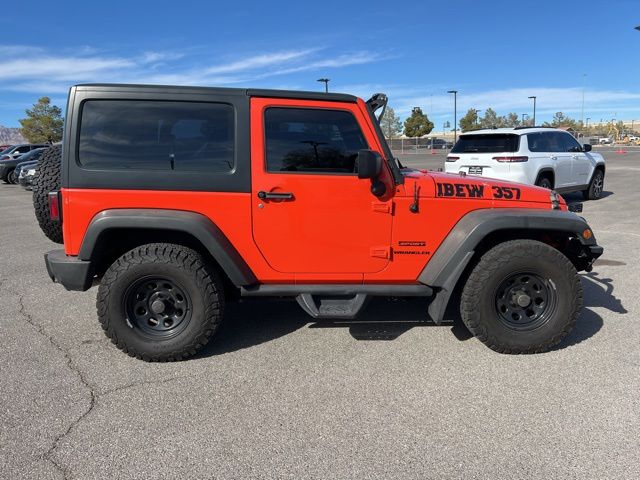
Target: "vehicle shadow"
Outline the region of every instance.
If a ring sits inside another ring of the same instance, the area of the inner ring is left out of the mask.
[[[208,357],[240,350],[278,339],[306,326],[313,329],[320,328],[346,328],[354,339],[385,341],[394,340],[404,333],[416,327],[437,326],[428,319],[427,311],[428,299],[422,298],[412,298],[376,297],[371,300],[356,320],[314,320],[303,311],[295,301],[284,299],[248,298],[239,303],[228,305],[225,320],[217,336],[197,357]]]
[[[248,298],[241,302],[228,305],[226,318],[217,336],[197,357],[205,357],[218,355],[248,348],[286,336],[304,327],[314,329],[345,328],[354,339],[362,341],[393,341],[411,329],[437,326],[427,315],[428,298],[417,298],[375,297],[356,320],[312,320],[293,300],[284,299]],[[588,307],[603,307],[620,315],[628,312],[614,293],[613,279],[598,276],[596,272],[581,275],[584,293],[584,309],[573,330],[554,350],[558,350],[583,342],[596,334],[603,327],[603,318]],[[458,298],[453,298],[445,316],[445,321],[440,326],[449,326],[454,336],[461,342],[473,337],[461,321],[457,306]]]
[[[591,202],[594,200],[585,200],[581,192],[571,192],[570,193],[562,194],[562,196],[569,205],[580,203]],[[602,191],[601,195],[599,200],[610,196],[614,195],[614,192],[610,191]]]
[[[602,307],[612,312],[620,314],[625,314],[629,312],[623,305],[621,300],[614,295],[613,279],[609,278],[600,277],[597,272],[593,271],[592,272],[581,275],[583,290],[584,308],[573,329],[566,338],[552,350],[558,350],[581,343],[593,336],[603,327],[603,320],[601,316],[588,307]]]

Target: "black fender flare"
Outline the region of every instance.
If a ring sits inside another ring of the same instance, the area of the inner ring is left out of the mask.
[[[208,218],[201,214],[188,211],[164,209],[110,209],[98,213],[92,220],[87,229],[78,254],[80,260],[91,261],[95,253],[95,248],[101,236],[106,232],[113,229],[143,229],[166,230],[182,232],[189,234],[195,238],[204,246],[230,279],[237,286],[246,286],[258,283],[255,275],[239,253],[220,229]]]
[[[574,234],[586,246],[596,246],[596,240],[593,233],[589,239],[583,239],[582,232],[590,227],[585,220],[572,212],[557,210],[496,208],[472,211],[461,218],[440,245],[418,277],[418,281],[433,288],[435,293],[428,310],[433,321],[437,323],[441,322],[451,294],[456,286],[461,275],[473,257],[477,247],[488,234],[504,230],[551,231]]]

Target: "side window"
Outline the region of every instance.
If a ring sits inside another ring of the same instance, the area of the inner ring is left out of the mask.
[[[551,144],[549,141],[549,134],[545,132],[538,132],[538,133],[527,134],[528,145],[529,151],[534,152],[551,152]]]
[[[270,172],[342,173],[351,174],[356,173],[356,159],[359,150],[369,148],[362,132],[353,114],[347,111],[318,109],[284,108],[271,107],[266,110],[265,115],[266,168]]]
[[[582,148],[578,141],[569,133],[558,133],[562,138],[563,145],[564,147],[562,151],[569,152],[578,152],[582,151]]]
[[[78,163],[86,169],[129,170],[163,170],[183,172],[196,171],[201,172],[224,173],[231,171],[234,166],[234,138],[235,112],[231,105],[218,103],[118,100],[89,100],[82,106],[79,140]]]
[[[22,146],[17,148],[16,151],[17,152],[22,154],[30,151],[30,146],[28,145],[24,146]]]

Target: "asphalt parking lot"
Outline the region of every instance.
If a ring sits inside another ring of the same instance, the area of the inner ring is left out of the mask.
[[[95,291],[69,293],[48,279],[42,253],[56,247],[41,234],[33,214],[30,194],[16,186],[0,185],[0,477],[5,478],[454,478],[640,478],[640,301],[636,291],[639,280],[640,149],[621,154],[601,148],[608,162],[604,199],[585,203],[583,213],[606,251],[591,273],[582,275],[586,305],[574,331],[556,350],[529,356],[508,356],[494,353],[457,326],[435,326],[426,320],[426,301],[381,299],[373,302],[360,320],[351,322],[313,322],[294,303],[258,300],[231,306],[222,332],[203,354],[187,362],[151,365],[128,357],[107,341],[95,317]],[[401,155],[406,166],[441,168],[444,154]],[[568,201],[578,201],[579,195],[568,195]]]

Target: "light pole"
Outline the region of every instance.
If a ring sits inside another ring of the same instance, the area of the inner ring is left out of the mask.
[[[583,79],[582,92],[582,99],[581,118],[581,124],[584,125],[584,112],[585,94],[585,90],[586,74],[582,74]]]
[[[535,126],[536,122],[536,102],[537,96],[530,96],[527,98],[532,99],[533,99],[533,126]]]
[[[474,109],[476,116],[476,123],[478,126],[478,127],[480,126],[479,115],[479,113],[483,110],[479,109]]]
[[[528,114],[524,113],[522,113],[522,117],[521,122],[522,126],[525,126],[525,117],[528,117]]]
[[[588,130],[589,125],[589,121],[591,118],[592,117],[587,117],[586,120],[586,124],[585,126]]]
[[[454,123],[453,127],[454,131],[454,144],[456,143],[457,139],[457,95],[458,91],[456,90],[450,90],[446,92],[454,95]]]
[[[325,84],[325,93],[328,93],[328,84],[330,80],[329,78],[321,78],[316,81],[321,82]]]

